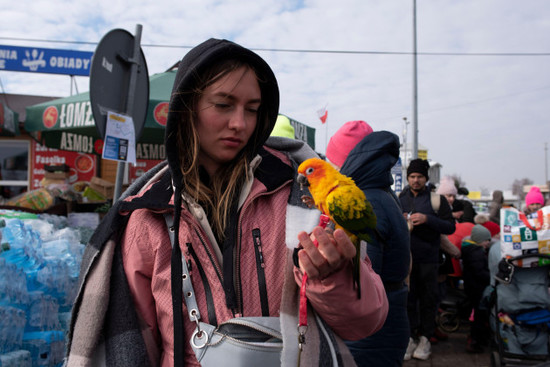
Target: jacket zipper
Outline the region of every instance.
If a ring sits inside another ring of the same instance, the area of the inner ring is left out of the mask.
[[[236,238],[236,244],[233,250],[234,251],[233,256],[234,261],[233,274],[233,282],[235,290],[235,294],[237,305],[236,309],[234,311],[235,317],[242,317],[243,315],[242,284],[240,276],[240,257],[242,240],[241,225],[241,211],[239,210],[237,214],[238,216],[238,220],[236,224],[235,233],[237,233]]]
[[[289,180],[284,183],[274,190],[267,192],[260,193],[256,197],[252,198],[245,203],[239,212],[238,224],[237,225],[238,234],[237,243],[235,249],[234,256],[236,257],[235,261],[234,272],[234,280],[237,303],[237,309],[235,312],[236,317],[242,316],[242,295],[241,288],[242,288],[240,276],[240,256],[242,241],[242,233],[241,229],[242,219],[242,213],[244,213],[249,204],[258,198],[265,195],[269,195],[273,194],[282,189],[286,185],[293,180]]]
[[[254,245],[255,252],[256,256],[256,267],[258,279],[259,291],[261,305],[262,311],[262,316],[269,316],[269,309],[267,291],[266,281],[265,274],[265,265],[263,256],[262,249],[261,233],[259,228],[252,229],[252,234]]]

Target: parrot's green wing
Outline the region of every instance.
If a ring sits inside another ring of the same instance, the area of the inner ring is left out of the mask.
[[[330,216],[337,226],[341,227],[350,234],[361,240],[370,241],[369,231],[371,232],[376,229],[376,216],[371,204],[366,198],[362,190],[353,184],[350,185],[342,184],[332,190],[327,197],[326,202]],[[352,240],[356,247],[356,253],[353,265],[353,281],[357,290],[358,298],[361,298],[360,269],[360,241]]]
[[[376,216],[371,204],[366,198],[363,192],[355,186],[343,186],[333,191],[327,198],[328,209],[330,216],[335,223],[361,239],[368,242],[371,238],[368,234],[369,230],[373,231],[376,227]]]

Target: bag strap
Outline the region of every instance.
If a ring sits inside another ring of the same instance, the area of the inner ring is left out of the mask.
[[[440,207],[441,196],[440,195],[433,192],[430,192],[430,199],[432,208],[437,215]]]
[[[182,273],[180,276],[182,280],[182,289],[177,288],[172,290],[174,299],[182,299],[181,293],[186,296],[182,298],[186,304],[189,318],[193,322],[197,323],[201,318],[196,299],[188,267],[183,255],[182,253],[181,258],[181,265]],[[168,231],[172,247],[174,249],[175,239],[174,227],[173,224],[174,218],[172,213],[165,213],[164,216]],[[181,312],[177,307],[181,308],[181,303],[173,302],[174,314],[177,312]]]

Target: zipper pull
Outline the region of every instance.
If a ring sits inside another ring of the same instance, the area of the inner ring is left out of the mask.
[[[189,251],[188,248],[185,252],[185,258],[187,259],[186,263],[187,265],[188,271],[191,275],[192,267],[191,256]]]
[[[305,343],[305,332],[300,331],[298,335],[298,352],[297,367],[300,367],[301,363],[301,356]]]
[[[258,253],[260,264],[261,268],[265,268],[265,266],[262,249],[261,241],[259,231],[258,229],[254,229],[253,232],[253,237],[254,245],[256,246]]]

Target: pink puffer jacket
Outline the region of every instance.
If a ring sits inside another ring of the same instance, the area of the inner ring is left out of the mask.
[[[283,297],[284,269],[291,269],[288,265],[289,253],[299,240],[287,245],[284,234],[288,227],[286,215],[292,180],[283,182],[276,187],[269,187],[256,177],[250,191],[240,211],[234,273],[238,300],[242,300],[242,316],[262,316],[259,286],[258,265],[265,271],[265,282],[270,316],[279,316]],[[137,310],[145,325],[144,330],[150,358],[156,360],[160,352],[160,366],[173,366],[173,329],[171,281],[171,246],[163,214],[140,208],[132,213],[122,240],[122,252],[125,271]],[[363,338],[377,331],[384,323],[388,306],[383,285],[378,275],[372,270],[368,257],[362,264],[361,269],[363,296],[360,300],[352,286],[350,268],[345,268],[322,280],[308,281],[307,288],[308,299],[313,307],[338,336],[344,339],[355,340]],[[179,242],[188,265],[202,320],[212,322],[208,316],[215,314],[217,324],[235,316],[227,306],[224,293],[222,265],[206,232],[189,210],[185,206],[182,210],[179,233]],[[185,343],[185,361],[188,366],[199,366],[190,345]],[[196,325],[188,319],[184,304],[185,335],[191,335]],[[258,235],[264,264],[257,264],[254,240],[258,241]],[[295,283],[297,288],[301,281],[301,272],[294,267]],[[211,296],[213,304],[208,305],[207,296]],[[302,228],[308,232],[312,228]]]

